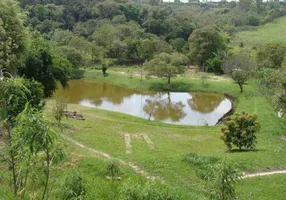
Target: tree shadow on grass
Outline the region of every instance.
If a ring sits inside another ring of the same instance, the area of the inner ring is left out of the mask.
[[[250,152],[254,152],[267,151],[264,149],[252,149],[254,150],[248,149],[233,149],[229,151],[226,152],[231,153],[237,153]]]
[[[85,71],[81,69],[76,69],[78,70],[74,70],[73,74],[72,79],[80,79],[84,77],[84,73]]]
[[[180,82],[179,82],[168,84],[164,82],[153,82],[155,83],[151,83],[149,87],[150,90],[161,91],[168,91],[185,92],[190,91],[193,87],[194,85],[192,83]]]

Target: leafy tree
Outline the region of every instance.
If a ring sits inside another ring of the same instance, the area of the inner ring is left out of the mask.
[[[162,53],[158,55],[157,55],[150,61],[145,63],[145,68],[148,72],[148,76],[155,75],[155,76],[167,78],[168,85],[169,84],[171,83],[171,78],[174,77],[179,74],[183,74],[185,71],[185,67],[188,62],[188,58],[182,54],[176,53],[169,54],[167,53]]]
[[[26,103],[28,103],[29,101],[30,106],[34,107],[40,110],[43,106],[45,104],[41,101],[44,96],[43,88],[41,84],[33,80],[29,80],[21,78],[4,78],[0,83],[0,101],[2,100],[4,105],[5,105],[6,114],[7,119],[14,120],[15,117],[24,110]]]
[[[1,0],[0,3],[0,61],[0,69],[5,68],[9,72],[13,74],[17,73],[17,67],[22,64],[23,56],[23,52],[26,48],[26,44],[28,40],[28,36],[27,31],[23,24],[24,24],[24,14],[20,12],[20,9],[17,1],[13,0]]]
[[[83,65],[83,57],[81,52],[80,52],[76,49],[72,47],[66,46],[60,46],[62,47],[58,47],[57,50],[61,56],[65,57],[69,62],[72,66],[73,69],[76,70]],[[68,65],[67,63],[64,64]],[[69,65],[68,67],[70,67]]]
[[[247,149],[253,149],[255,148],[256,140],[256,133],[258,133],[260,129],[260,124],[258,120],[256,115],[254,115],[243,112],[244,113],[240,114],[237,113],[233,116],[228,119],[225,123],[226,127],[221,130],[223,134],[222,139],[225,143],[228,149],[231,150],[233,145],[237,146],[240,150],[244,147]]]
[[[223,65],[223,69],[224,73],[229,75],[239,86],[240,88],[240,92],[243,92],[243,85],[251,78],[251,74],[255,68],[255,66],[254,62],[247,57],[245,56],[232,56],[234,57],[230,57],[228,60],[227,59]]]
[[[212,199],[226,200],[233,199],[235,194],[235,190],[234,188],[235,184],[239,181],[241,177],[241,173],[225,158],[222,159],[222,160],[213,165],[209,165],[207,173],[203,175],[205,176],[203,178],[209,181],[210,193],[208,190],[208,193]]]
[[[182,38],[177,38],[175,39],[171,39],[169,42],[174,49],[178,52],[182,52],[181,53],[185,51],[186,46],[187,42]]]
[[[268,44],[260,48],[257,54],[257,61],[258,65],[261,69],[263,67],[266,68],[276,68],[276,69],[281,67],[285,59],[286,53],[286,46],[281,44]]]
[[[71,73],[70,65],[67,65],[67,61],[57,55],[53,57],[50,47],[47,45],[46,41],[40,38],[41,39],[35,39],[29,48],[29,52],[25,62],[25,67],[19,69],[19,74],[29,79],[33,79],[41,83],[44,87],[44,91],[45,97],[50,97],[54,91],[57,87],[57,81],[59,81],[62,86],[66,87]]]
[[[193,31],[189,38],[190,48],[190,52],[189,56],[193,62],[200,66],[204,66],[207,60],[214,58],[216,53],[220,51],[225,51],[226,49],[226,41],[224,37],[214,28],[210,27],[204,27],[206,28],[197,29]]]
[[[33,108],[29,108],[29,106],[28,105],[24,111],[21,114],[17,116],[16,122],[16,126],[13,130],[14,134],[20,139],[15,142],[20,142],[22,147],[26,146],[29,147],[29,153],[31,156],[35,156],[39,154],[43,154],[43,160],[38,162],[42,163],[40,168],[41,168],[45,176],[44,185],[42,196],[42,200],[48,197],[48,187],[50,175],[50,169],[52,161],[55,157],[57,149],[56,138],[55,133],[51,130],[50,125],[44,118],[42,113]],[[27,164],[29,165],[29,161]]]

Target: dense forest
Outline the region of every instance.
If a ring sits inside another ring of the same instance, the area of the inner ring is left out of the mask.
[[[255,30],[260,26],[274,22],[279,18],[286,16],[286,2],[276,1],[249,0],[210,2],[203,2],[194,0],[184,3],[176,0],[172,3],[158,0],[0,0],[0,98],[1,112],[0,141],[4,141],[0,149],[2,159],[8,173],[0,176],[0,180],[9,180],[8,188],[12,188],[7,198],[16,196],[20,199],[31,199],[26,192],[40,191],[40,195],[33,199],[50,199],[48,189],[51,165],[60,162],[64,149],[54,130],[62,130],[61,119],[65,104],[57,104],[53,111],[53,116],[57,121],[50,122],[43,116],[46,100],[52,97],[58,86],[68,87],[68,80],[82,78],[86,69],[102,70],[104,76],[108,76],[106,71],[113,66],[122,67],[130,66],[145,69],[147,77],[167,78],[165,90],[172,88],[172,78],[185,73],[186,69],[195,67],[196,71],[229,76],[243,93],[245,84],[251,79],[255,79],[256,90],[270,100],[273,110],[284,112],[286,108],[286,45],[277,43],[254,46],[248,49],[243,41],[239,42],[239,46],[232,45],[233,38],[239,31]],[[157,190],[148,185],[143,188],[124,188],[121,199],[181,199],[159,185]],[[63,199],[83,199],[86,192],[81,183],[81,177],[75,175],[66,180],[66,188]],[[260,129],[255,116],[251,116],[246,123],[254,125],[251,129],[254,133]],[[112,162],[108,164],[113,183],[113,175],[117,173],[117,162]],[[216,196],[215,199],[230,199],[233,195],[231,186],[228,196]],[[254,143],[246,144],[238,147],[254,148]],[[139,196],[140,190],[145,191],[149,197]],[[38,183],[40,187],[34,186],[34,182]],[[231,146],[225,137],[225,143]],[[240,116],[234,119],[239,122]],[[231,167],[225,170],[234,171]],[[247,120],[247,114],[242,115]]]

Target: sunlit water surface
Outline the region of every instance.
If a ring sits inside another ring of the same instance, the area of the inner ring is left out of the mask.
[[[61,88],[56,91],[54,98],[65,100],[69,103],[79,104],[85,106],[119,112],[141,117],[146,119],[157,120],[167,123],[185,125],[215,125],[220,118],[231,109],[232,102],[223,95],[212,93],[190,92],[191,93],[183,92],[144,92],[131,89],[106,83],[96,82],[90,82],[82,80],[73,80],[69,82],[69,88],[65,89]]]

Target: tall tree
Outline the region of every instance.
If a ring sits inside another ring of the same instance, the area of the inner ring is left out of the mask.
[[[26,46],[26,43],[28,39],[28,35],[26,29],[23,24],[24,24],[24,15],[21,11],[17,1],[13,0],[1,0],[0,3],[0,68],[4,68],[12,74],[15,74],[17,70],[17,66],[22,65],[23,52]]]
[[[25,66],[19,70],[20,75],[22,75],[29,79],[33,79],[41,83],[44,87],[44,93],[46,97],[50,97],[57,87],[57,81],[59,81],[63,87],[67,86],[69,78],[71,74],[71,64],[64,58],[57,55],[53,55],[49,46],[45,40],[41,38],[36,38],[32,43],[29,49],[28,55],[25,62]]]
[[[191,59],[191,61],[198,65],[202,67],[206,62],[208,60],[215,57],[216,54],[221,51],[225,51],[226,49],[226,40],[215,28],[211,27],[205,27],[203,28],[194,30],[190,36],[189,38],[190,48],[190,53],[189,55]]]

